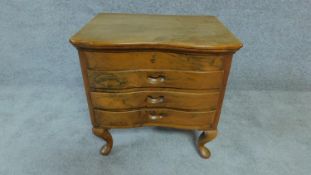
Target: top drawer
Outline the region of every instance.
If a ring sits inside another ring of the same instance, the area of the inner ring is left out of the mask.
[[[106,71],[130,70],[143,69],[158,69],[181,70],[208,71],[212,71],[223,70],[224,62],[223,56],[218,54],[209,55],[205,54],[204,55],[196,54],[183,54],[168,52],[164,52],[144,51],[140,52],[136,51],[124,52],[119,52],[87,51],[79,51],[87,60],[89,69],[101,70]]]

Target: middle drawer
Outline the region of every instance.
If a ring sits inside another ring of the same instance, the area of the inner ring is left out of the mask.
[[[88,76],[91,87],[101,89],[118,89],[141,88],[157,87],[166,88],[189,89],[220,89],[223,85],[223,79],[224,71],[209,71],[205,72],[191,71],[161,70],[157,71],[153,70],[140,70],[118,71],[106,71],[88,70]]]
[[[155,107],[187,110],[215,110],[218,102],[219,96],[219,91],[201,92],[188,92],[166,91],[137,91],[135,92],[114,92],[110,93],[104,92],[90,92],[92,103],[94,107],[99,109],[114,110],[127,109],[150,108],[148,107],[157,108]]]

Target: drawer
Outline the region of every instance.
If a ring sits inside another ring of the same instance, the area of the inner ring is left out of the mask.
[[[130,109],[147,108],[151,107],[156,108],[167,108],[187,110],[215,110],[216,108],[219,97],[219,92],[216,91],[212,92],[203,92],[197,93],[170,91],[138,91],[134,92],[119,92],[115,93],[97,92],[91,92],[91,98],[93,106],[96,108],[111,110]]]
[[[87,59],[89,69],[103,70],[108,71],[126,70],[143,69],[162,69],[183,70],[210,71],[223,70],[224,62],[223,55],[215,54],[211,55],[203,54],[205,55],[193,54],[183,54],[167,52],[145,52],[147,51],[137,52],[134,51],[130,52],[101,52],[83,51],[82,53]]]
[[[192,89],[217,89],[222,87],[223,83],[223,78],[224,72],[222,71],[196,72],[198,71],[173,71],[169,70],[163,71],[139,70],[125,71],[100,71],[88,70],[88,75],[90,86],[94,88],[115,89],[140,88],[156,87],[169,88]]]
[[[95,118],[97,123],[99,127],[110,128],[126,128],[130,127],[153,126],[159,126],[176,128],[189,129],[193,129],[204,130],[209,128],[214,121],[215,111],[197,112],[188,112],[169,109],[144,109],[140,110],[136,110],[120,112],[109,111],[99,110],[95,110]]]

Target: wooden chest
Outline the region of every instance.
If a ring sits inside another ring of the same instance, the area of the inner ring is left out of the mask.
[[[210,151],[203,145],[216,137],[217,133],[217,128],[233,54],[243,45],[215,16],[175,16],[161,15],[99,14],[69,40],[78,49],[86,93],[94,134],[106,140],[107,144],[100,150],[103,155],[107,155],[111,151],[113,143],[112,137],[108,130],[112,128],[129,128],[147,126],[156,126],[203,131],[197,142],[199,152],[204,159],[210,157]]]

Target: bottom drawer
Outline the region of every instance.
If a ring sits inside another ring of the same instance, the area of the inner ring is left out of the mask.
[[[159,126],[176,128],[187,129],[193,129],[202,130],[209,129],[214,120],[215,111],[194,112],[190,112],[168,109],[143,109],[139,110],[125,111],[120,112],[99,110],[95,110],[95,114],[96,122],[100,127],[109,128],[125,128],[147,126]]]

